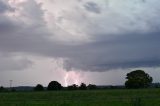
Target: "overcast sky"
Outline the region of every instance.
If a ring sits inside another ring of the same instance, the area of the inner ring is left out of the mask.
[[[136,69],[142,69],[149,73],[153,78],[155,82],[160,82],[160,41],[160,19],[159,21],[160,13],[160,0],[0,0],[0,86],[9,86],[9,80],[13,80],[13,86],[30,85],[34,86],[39,83],[46,86],[52,80],[57,80],[64,86],[69,85],[74,83],[79,84],[82,82],[100,85],[107,85],[124,84],[126,73]]]

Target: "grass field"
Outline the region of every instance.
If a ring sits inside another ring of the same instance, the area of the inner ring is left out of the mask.
[[[147,89],[129,90],[124,89],[120,90],[105,90],[77,91],[60,91],[46,92],[48,91],[42,92],[26,92],[0,93],[0,106],[160,106],[160,89]]]

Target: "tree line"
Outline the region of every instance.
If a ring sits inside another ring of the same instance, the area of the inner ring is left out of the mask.
[[[126,74],[126,77],[125,88],[132,89],[142,88],[146,88],[151,87],[151,85],[153,86],[152,82],[153,80],[153,78],[147,73],[142,70],[137,70],[130,72]],[[99,87],[94,84],[92,84],[86,85],[85,83],[81,83],[80,86],[79,86],[75,84],[70,85],[66,87],[64,87],[57,81],[51,81],[48,85],[47,87],[43,87],[43,85],[39,84],[38,84],[34,87],[34,91],[42,91],[46,90],[50,91],[55,90],[61,90],[65,89],[70,90],[90,90],[99,89]],[[5,91],[7,90],[3,87],[0,87],[0,92]],[[153,85],[155,86],[154,87],[160,87],[160,84],[158,83]],[[115,88],[117,87],[112,86],[108,87],[111,89]],[[15,91],[16,90],[12,88],[11,91]]]
[[[88,90],[86,89],[90,90],[98,88],[97,87],[97,86],[93,84],[89,84],[88,87],[85,83],[81,83],[81,85],[79,86],[75,84],[71,85],[67,87],[63,87],[59,82],[55,81],[51,81],[48,85],[46,89],[46,90],[50,91],[55,90],[60,90],[64,89],[71,90]],[[36,91],[44,91],[45,89],[41,84],[37,84],[35,88],[33,89]]]
[[[129,89],[142,88],[147,88],[151,86],[153,79],[150,75],[142,70],[136,70],[134,71],[133,71],[129,73],[126,74],[126,78],[125,87]],[[85,90],[89,89],[89,90],[93,89],[97,89],[97,86],[93,84],[89,84],[87,87],[85,83],[81,83],[81,85],[79,86],[75,84],[71,85],[66,88],[69,90]],[[47,90],[61,90],[63,88],[61,84],[59,82],[55,81],[51,81],[48,85]],[[35,88],[34,90],[39,91],[45,90],[44,89],[44,87],[42,85],[38,84]],[[111,88],[113,88],[112,86]]]

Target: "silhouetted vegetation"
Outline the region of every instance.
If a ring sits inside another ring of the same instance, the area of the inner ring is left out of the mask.
[[[62,86],[59,82],[55,81],[51,81],[48,85],[47,90],[61,90],[62,88]]]
[[[2,85],[0,88],[0,92],[8,92],[9,90],[10,89],[4,88]]]
[[[61,89],[66,90],[100,90],[113,89],[117,89],[134,88],[148,88],[146,87],[155,88],[160,88],[160,83],[152,83],[152,79],[153,80],[151,76],[148,76],[150,75],[146,73],[142,70],[136,70],[134,71],[133,71],[129,73],[128,72],[126,76],[127,81],[125,82],[125,86],[123,85],[101,85],[97,86],[94,84],[89,84],[88,87],[85,83],[81,83],[80,86],[79,86],[75,84],[70,85],[67,87],[63,87],[59,82],[55,81],[51,81],[48,85],[47,87],[43,87],[43,85],[39,84],[38,83],[35,87],[23,86],[16,87],[10,88],[5,88],[1,86],[0,88],[0,92],[7,92],[24,91],[40,91],[49,90],[47,91],[56,90],[63,90]]]
[[[90,90],[98,89],[97,88],[97,86],[93,84],[90,84],[86,87]]]
[[[80,106],[150,106],[155,105],[153,106],[158,106],[160,105],[159,100],[160,102],[159,89],[124,89],[127,88],[146,88],[150,86],[152,88],[158,88],[160,87],[160,83],[151,83],[153,79],[146,73],[142,70],[137,70],[131,72],[127,74],[125,85],[112,85],[104,86],[106,85],[98,86],[97,86],[93,84],[89,84],[88,87],[85,83],[81,83],[80,86],[74,84],[67,87],[63,87],[59,82],[55,81],[51,81],[48,85],[47,90],[51,91],[54,90],[62,90],[59,92],[29,92],[27,93],[23,91],[42,91],[46,89],[45,87],[44,87],[40,84],[38,84],[34,87],[18,87],[8,88],[0,87],[0,92],[6,92],[7,90],[7,93],[1,93],[0,98],[4,98],[0,100],[0,106],[25,106],[37,106],[41,105],[50,106],[76,106],[77,104]],[[17,90],[18,89],[22,91],[22,93],[14,92],[16,93],[10,93]],[[70,90],[75,90],[74,92],[68,91]]]
[[[82,83],[81,84],[79,87],[80,90],[86,90],[87,88],[86,84]]]
[[[41,84],[37,84],[35,88],[34,87],[34,91],[44,91],[44,88]]]
[[[0,88],[0,92],[4,92],[5,89],[2,85]]]
[[[78,85],[74,84],[69,86],[66,88],[69,90],[78,90]]]
[[[145,88],[149,87],[152,82],[153,78],[152,80],[152,77],[148,76],[150,75],[146,73],[142,70],[137,70],[133,71],[127,74],[127,78],[126,76],[127,81],[125,83],[126,88]]]
[[[151,86],[153,88],[160,88],[160,83],[152,83]]]

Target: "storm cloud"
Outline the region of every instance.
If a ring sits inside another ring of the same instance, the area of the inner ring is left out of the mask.
[[[92,2],[87,2],[87,4],[86,2],[84,6],[88,11],[96,13],[100,13],[101,12],[100,8],[96,3]]]
[[[160,37],[160,29],[159,12],[160,8],[159,6],[160,2],[157,0],[148,0],[144,2],[137,0],[133,1],[127,0],[107,0],[109,1],[103,0],[101,1],[93,0],[94,2],[88,0],[79,2],[78,0],[71,0],[67,1],[63,0],[53,1],[49,0],[45,1],[24,0],[21,1],[7,0],[5,5],[2,0],[0,2],[0,54],[8,54],[3,56],[4,59],[0,60],[0,63],[9,65],[6,69],[0,65],[0,70],[22,70],[32,65],[32,59],[25,58],[26,55],[31,56],[39,56],[53,58],[62,58],[64,62],[63,67],[68,70],[76,69],[84,71],[105,71],[113,69],[126,68],[149,67],[159,67],[160,63],[160,45],[159,41]],[[17,55],[21,56],[20,60],[16,60]],[[11,9],[11,8],[15,11],[7,11]],[[16,62],[16,64],[11,64]]]
[[[12,9],[9,5],[6,4],[8,3],[6,3],[2,0],[0,2],[0,13],[3,13],[7,11],[13,11],[13,7]]]

